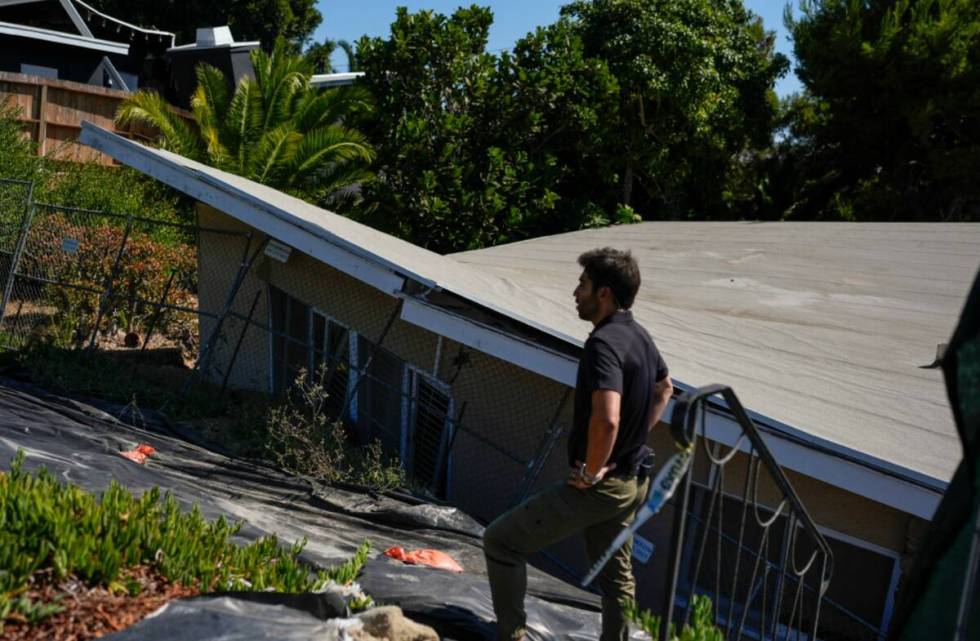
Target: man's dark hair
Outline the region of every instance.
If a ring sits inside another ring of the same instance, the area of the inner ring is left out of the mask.
[[[607,247],[586,252],[579,256],[578,261],[591,281],[595,292],[602,286],[609,287],[619,308],[630,309],[633,303],[641,281],[639,268],[636,259],[632,256],[630,251],[622,251]]]

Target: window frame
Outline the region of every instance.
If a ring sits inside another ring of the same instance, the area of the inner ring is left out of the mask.
[[[454,458],[450,447],[455,435],[455,402],[452,392],[452,387],[426,370],[406,362],[404,368],[402,394],[400,456],[403,464],[409,472],[414,474],[415,463],[414,440],[410,438],[417,432],[418,404],[418,383],[420,378],[447,398],[446,412],[441,429],[439,451],[436,457],[437,470],[440,461],[444,459],[446,480],[445,498],[450,498],[452,494]],[[438,478],[434,478],[433,483],[438,485]]]

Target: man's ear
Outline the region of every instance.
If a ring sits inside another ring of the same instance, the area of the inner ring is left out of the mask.
[[[607,299],[611,301],[614,299],[613,294],[609,286],[601,286],[596,292],[597,296],[601,299]]]

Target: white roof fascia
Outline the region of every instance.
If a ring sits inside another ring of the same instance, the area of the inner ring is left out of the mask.
[[[405,283],[403,277],[320,237],[301,227],[277,216],[250,198],[244,198],[226,185],[214,185],[209,177],[173,163],[143,147],[100,128],[86,121],[82,123],[80,142],[96,149],[125,164],[181,191],[202,202],[230,215],[280,241],[390,295],[400,291]]]
[[[430,331],[570,387],[574,387],[578,363],[574,358],[495,329],[478,322],[452,313],[416,299],[405,298],[401,313],[402,320]]]
[[[328,88],[352,85],[358,79],[364,76],[364,72],[349,72],[345,73],[314,74],[311,78],[309,85],[320,88]]]
[[[269,203],[205,173],[191,169],[162,157],[153,150],[84,120],[79,141],[164,182],[204,202],[212,203],[196,195],[203,194],[220,202],[229,196],[251,207],[253,222],[242,220],[274,237],[279,237],[264,228],[278,229],[281,224],[305,230],[311,237],[345,251],[350,257],[359,259],[355,266],[365,274],[373,269],[379,273],[386,272],[399,278],[399,284],[406,275],[424,287],[440,289],[435,282],[426,277],[346,240],[319,225],[295,217],[286,210]],[[171,178],[176,174],[183,177],[179,186],[148,172],[146,167],[169,167]],[[390,294],[402,288],[388,288],[392,279],[382,279],[382,284],[377,284],[360,276],[356,272],[345,272]],[[301,252],[310,253],[300,247],[296,246]]]
[[[199,46],[195,43],[185,44],[186,45],[173,46],[167,49],[167,52],[177,52],[190,51],[209,50],[222,49],[253,48],[261,45],[261,41],[246,41],[244,42],[237,42],[226,44],[219,44],[211,46]]]
[[[93,34],[88,27],[86,23],[70,0],[60,0],[60,3],[80,34],[88,38],[94,38]]]
[[[767,446],[782,466],[842,489],[927,520],[931,519],[945,488],[942,482],[880,460],[871,460],[867,455],[801,432],[788,426],[773,423],[771,419],[749,412]],[[575,386],[578,363],[576,359],[417,300],[405,298],[400,317],[405,321],[570,387]],[[709,409],[706,427],[707,438],[731,447],[737,443],[743,431],[735,418]],[[672,398],[664,414],[669,419],[675,403]],[[690,387],[675,381],[679,390],[692,391]],[[745,439],[739,449],[748,452],[750,445]],[[916,480],[901,477],[919,476]]]
[[[808,443],[791,440],[768,430],[753,417],[760,434],[780,466],[793,470],[807,476],[926,520],[931,519],[942,497],[944,489],[932,489],[899,477],[882,468],[876,469],[863,462],[867,455],[852,451],[853,457],[845,458],[836,453],[824,450],[816,450]],[[705,434],[708,439],[732,447],[737,443],[742,433],[740,425],[732,417],[710,410],[706,414]],[[751,446],[747,438],[743,440],[738,449],[747,453]],[[674,403],[673,399],[664,414],[668,417]],[[902,475],[907,476],[911,471],[902,469]]]
[[[129,51],[129,44],[109,41],[86,37],[80,35],[5,22],[0,22],[0,34],[45,41],[115,54],[128,55]]]

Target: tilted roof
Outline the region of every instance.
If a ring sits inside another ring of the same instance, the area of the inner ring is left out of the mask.
[[[949,340],[980,261],[980,224],[933,223],[651,222],[562,234],[452,255],[459,263],[509,280],[529,293],[511,306],[522,314],[539,317],[547,303],[561,313],[548,312],[555,328],[583,340],[589,328],[577,321],[572,294],[579,273],[576,258],[582,251],[607,246],[632,250],[640,264],[643,283],[634,306],[634,316],[652,333],[675,378],[693,386],[715,383],[730,384],[748,408],[793,427],[945,482],[952,476],[961,454],[940,369],[923,369],[935,360],[938,345]]]

